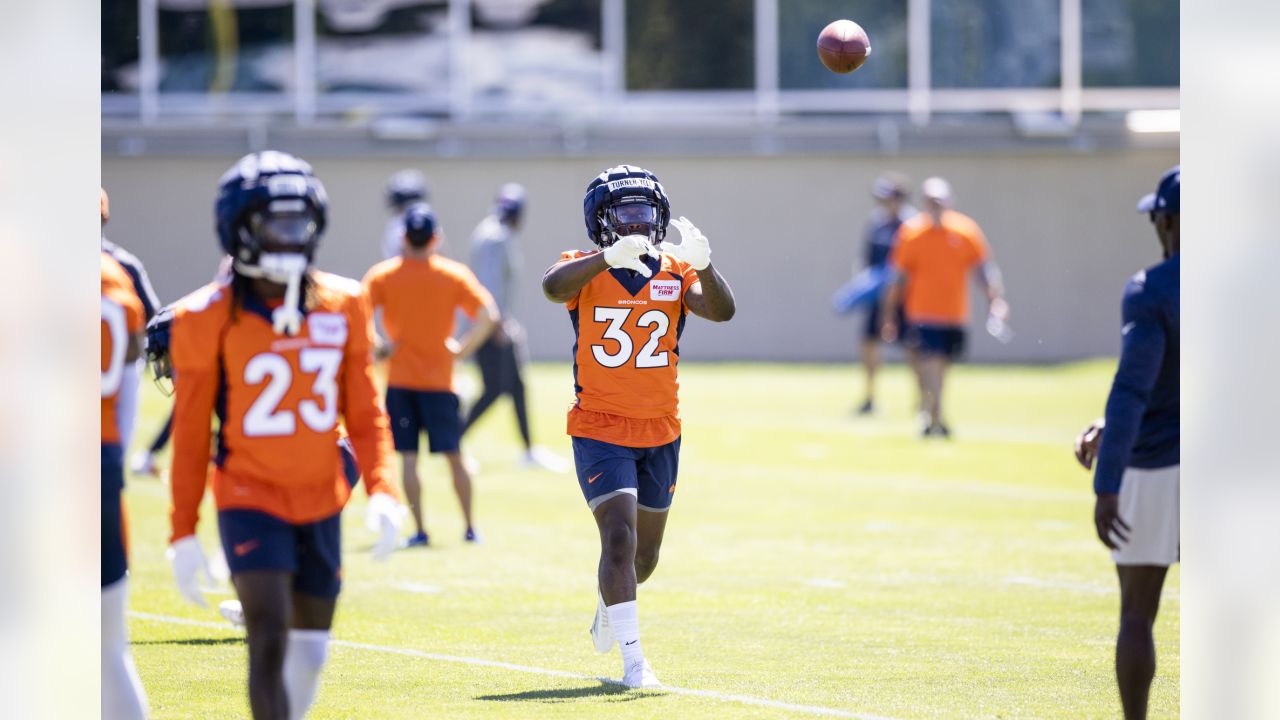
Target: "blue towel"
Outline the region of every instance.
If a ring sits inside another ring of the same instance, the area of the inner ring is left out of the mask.
[[[848,282],[841,286],[832,297],[833,310],[839,314],[846,314],[860,308],[869,306],[877,301],[889,278],[889,270],[884,266],[877,266],[864,268]]]

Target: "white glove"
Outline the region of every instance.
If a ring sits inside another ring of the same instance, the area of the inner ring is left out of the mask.
[[[178,540],[171,545],[166,554],[171,563],[178,588],[182,596],[188,601],[200,607],[208,607],[199,581],[202,573],[207,586],[212,586],[214,582],[207,559],[196,536],[192,535]]]
[[[660,256],[644,236],[631,235],[621,237],[612,245],[606,248],[603,252],[607,264],[611,267],[630,269],[640,273],[646,278],[652,276],[652,272],[640,259],[641,254],[656,258]]]
[[[673,245],[668,242],[663,242],[663,251],[688,264],[698,271],[705,269],[710,263],[710,254],[709,241],[703,233],[685,217],[682,216],[670,223],[681,235],[681,245]]]
[[[380,561],[386,560],[392,551],[398,546],[400,529],[407,509],[388,493],[378,492],[369,497],[366,514],[366,527],[372,532],[380,534],[373,548],[372,553],[374,559]]]

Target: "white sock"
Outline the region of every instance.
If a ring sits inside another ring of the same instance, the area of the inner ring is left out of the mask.
[[[609,623],[619,647],[622,652],[624,667],[638,660],[643,660],[643,652],[641,647],[637,605],[636,601],[630,601],[611,605],[606,607]]]
[[[301,720],[314,702],[321,670],[326,660],[328,641],[331,633],[327,630],[314,630],[292,629],[288,633],[288,638],[283,668],[284,683],[289,703],[289,712],[290,720]]]
[[[101,589],[102,614],[101,621],[101,705],[102,717],[123,720],[141,720],[147,716],[147,702],[129,650],[126,620],[127,590],[127,578],[123,578]]]

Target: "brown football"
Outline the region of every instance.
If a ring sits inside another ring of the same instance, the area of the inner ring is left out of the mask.
[[[817,52],[822,63],[830,70],[837,73],[849,73],[861,67],[871,52],[871,48],[868,36],[861,26],[850,20],[842,19],[831,22],[819,34],[817,42]]]

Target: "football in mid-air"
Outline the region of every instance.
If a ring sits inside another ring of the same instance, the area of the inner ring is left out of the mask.
[[[851,20],[842,19],[831,22],[819,34],[817,42],[817,52],[822,63],[831,71],[842,74],[852,72],[862,66],[871,52],[870,40],[863,28]]]

